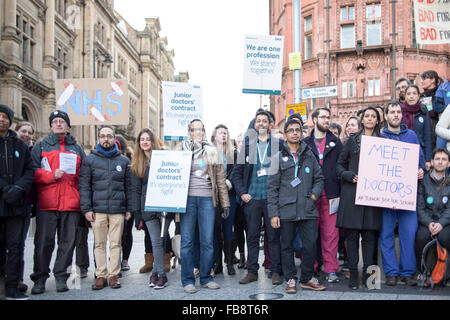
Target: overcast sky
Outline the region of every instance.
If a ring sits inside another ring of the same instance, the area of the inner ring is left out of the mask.
[[[190,76],[190,83],[202,86],[203,96],[204,118],[209,141],[211,131],[217,124],[222,123],[228,126],[232,139],[245,130],[260,104],[260,95],[242,93],[243,71],[244,39],[245,34],[269,35],[269,1],[265,0],[124,0],[115,0],[115,8],[134,29],[144,30],[146,17],[159,17],[161,28],[160,35],[168,37],[168,49],[174,49],[175,53],[174,62],[176,70],[176,74],[181,71],[188,71]],[[267,95],[263,100],[263,105],[268,103]]]

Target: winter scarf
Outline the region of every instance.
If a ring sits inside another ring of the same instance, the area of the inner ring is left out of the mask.
[[[410,105],[406,102],[403,103],[402,108],[402,123],[406,125],[408,129],[413,130],[414,128],[414,116],[420,109],[421,104],[419,100],[415,105]]]
[[[100,153],[104,155],[107,158],[111,158],[118,150],[118,148],[116,144],[115,143],[113,149],[108,151],[103,149],[100,144],[97,144],[96,150]]]
[[[208,164],[217,164],[221,163],[221,159],[219,158],[218,153],[215,147],[208,142],[209,141],[204,140],[200,142],[195,142],[190,138],[186,139],[188,140],[183,141],[182,146],[182,150],[187,151],[193,151],[193,161],[199,161],[206,158]]]

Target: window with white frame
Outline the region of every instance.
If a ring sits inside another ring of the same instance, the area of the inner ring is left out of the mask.
[[[340,21],[342,22],[355,20],[355,13],[354,8],[355,7],[351,6],[340,7]]]
[[[370,46],[375,45],[381,45],[381,4],[377,3],[372,4],[368,4],[366,7],[366,45]]]
[[[369,79],[368,81],[367,96],[380,96],[381,94],[381,83],[380,79]]]
[[[355,96],[355,82],[353,81],[343,81],[341,87],[341,97],[345,99],[346,98],[351,98]]]
[[[313,44],[312,25],[312,15],[311,15],[304,18],[304,60],[312,58],[313,52],[313,47],[312,49]]]
[[[340,40],[341,44],[340,48],[351,48],[355,47],[355,29],[354,24],[344,24],[346,25],[341,25],[341,31]]]
[[[381,18],[381,4],[379,3],[375,3],[377,4],[368,4],[366,7],[366,19],[374,19]]]

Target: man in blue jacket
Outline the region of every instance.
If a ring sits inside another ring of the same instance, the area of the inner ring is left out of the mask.
[[[232,182],[237,194],[244,206],[244,210],[248,229],[247,239],[248,253],[248,275],[239,281],[240,284],[246,284],[258,280],[258,272],[259,240],[261,228],[261,219],[264,218],[268,235],[272,277],[272,284],[277,285],[282,283],[280,276],[281,271],[280,252],[280,240],[279,231],[271,227],[268,217],[267,200],[267,181],[268,171],[271,166],[271,155],[276,153],[280,148],[280,141],[270,135],[269,124],[270,126],[270,115],[264,111],[258,111],[255,118],[254,129],[249,129],[245,141],[239,154],[237,164],[234,168],[232,174]]]
[[[412,286],[417,285],[417,280],[413,277],[416,272],[415,240],[415,236],[418,226],[417,211],[400,210],[383,208],[383,219],[382,228],[380,236],[380,243],[383,265],[383,269],[386,275],[386,285],[395,286],[400,275],[400,281]],[[384,110],[387,127],[384,128],[381,134],[382,137],[415,144],[420,144],[416,134],[401,123],[402,119],[402,112],[400,104],[397,101],[387,104]],[[398,221],[398,231],[400,243],[400,265],[397,261],[395,250],[395,236],[394,232],[396,225]],[[422,149],[420,147],[418,179],[422,179],[425,165]]]

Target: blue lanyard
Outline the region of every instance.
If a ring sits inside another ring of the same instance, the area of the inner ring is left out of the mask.
[[[257,149],[258,156],[261,166],[262,167],[267,154],[268,149],[269,145],[269,142],[267,142],[266,147],[263,158],[261,159],[259,144],[259,142],[257,142],[257,147],[258,151]]]
[[[323,153],[321,153],[319,145],[315,137],[314,136],[314,140],[316,147],[317,151],[319,155],[319,159],[322,160],[323,160],[324,156]]]
[[[291,153],[291,154],[293,158],[295,165],[295,174],[294,178],[297,178],[298,170],[298,164],[297,166],[298,162],[298,158],[297,160],[296,158],[292,152]]]

